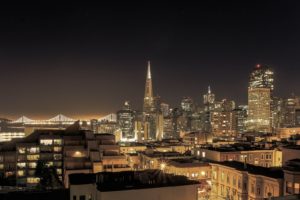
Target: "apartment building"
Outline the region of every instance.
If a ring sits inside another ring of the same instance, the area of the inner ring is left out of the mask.
[[[39,160],[45,161],[47,167],[54,167],[59,178],[67,188],[68,186],[68,175],[75,173],[94,173],[104,171],[120,171],[129,170],[130,168],[125,156],[121,154],[119,147],[115,142],[114,134],[94,134],[93,132],[84,130],[38,130],[25,138],[13,140],[7,143],[3,143],[0,147],[0,172],[3,172],[6,177],[11,176],[16,178],[16,182],[18,186],[32,187],[38,184],[40,180],[35,174],[36,167]]]
[[[215,147],[204,147],[196,148],[194,152],[197,157],[219,162],[228,161],[236,161],[245,162],[248,164],[265,167],[277,167],[282,166],[282,151],[277,148],[266,148],[255,146],[245,146],[247,145],[242,146],[228,145],[229,146]]]
[[[236,200],[261,200],[265,198],[276,197],[283,195],[283,179],[284,175],[282,170],[277,168],[267,168],[234,161],[224,161],[226,162],[211,163],[212,169],[212,186],[211,199],[224,199],[226,198]]]

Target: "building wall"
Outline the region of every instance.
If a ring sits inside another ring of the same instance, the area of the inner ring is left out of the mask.
[[[298,171],[293,171],[285,170],[284,173],[284,185],[283,189],[284,195],[300,194],[300,172]]]
[[[247,129],[248,131],[267,132],[271,132],[271,105],[270,107],[271,100],[271,96],[270,89],[268,88],[249,88],[248,91],[248,110]]]
[[[270,149],[263,150],[259,150],[239,151],[235,151],[223,152],[215,150],[203,149],[199,148],[201,149],[196,150],[196,152],[197,156],[211,160],[220,162],[225,161],[239,161],[243,162],[246,161],[246,163],[255,165],[260,166],[267,167],[282,166],[282,153],[280,150],[276,149],[268,150]]]
[[[204,166],[192,166],[188,167],[188,166],[183,167],[175,166],[171,164],[166,164],[166,166],[164,170],[166,173],[178,175],[182,175],[187,177],[192,180],[210,179],[211,177],[211,167],[210,165]],[[196,162],[195,165],[197,165]]]
[[[283,147],[282,150],[282,152],[283,156],[282,161],[283,166],[288,160],[297,159],[299,158],[300,153],[300,149],[287,148]]]
[[[189,185],[187,186],[166,187],[156,188],[147,189],[133,190],[122,191],[104,192],[99,192],[101,197],[96,200],[107,200],[116,199],[129,200],[136,199],[151,200],[155,199],[172,200],[183,200],[181,199],[197,200],[197,185]]]
[[[85,200],[99,200],[101,199],[97,197],[97,192],[96,185],[94,184],[82,184],[80,185],[70,185],[70,200],[80,200],[80,197],[85,197]]]
[[[238,171],[231,168],[225,166],[213,165],[212,166],[212,190],[211,199],[223,199],[227,197],[228,196],[233,198],[234,200],[239,199],[244,200],[248,200],[247,179],[247,174],[244,172]]]
[[[282,191],[282,180],[278,180],[263,176],[249,174],[248,177],[248,193],[249,199],[257,200],[259,199],[268,198],[269,196],[276,197],[280,196],[283,194]]]
[[[276,133],[279,138],[288,138],[294,135],[299,134],[300,134],[300,127],[293,127],[289,128],[280,128],[276,129]]]
[[[229,197],[234,200],[249,200],[247,199],[256,200],[260,200],[268,197],[270,191],[271,196],[277,197],[283,195],[282,186],[283,188],[283,182],[282,180],[254,174],[250,174],[246,171],[240,171],[234,168],[216,164],[212,164],[212,194],[211,198],[215,198],[216,199]]]
[[[131,153],[135,153],[137,152],[146,150],[147,147],[145,146],[120,146],[120,153],[124,154]]]
[[[88,200],[90,196],[94,200],[120,200],[118,199],[127,200],[141,200],[139,199],[148,200],[157,200],[161,199],[166,200],[181,200],[185,199],[190,200],[198,200],[197,193],[197,189],[200,185],[189,185],[181,186],[167,187],[163,187],[143,189],[116,191],[100,192],[95,189],[96,186],[91,184],[87,184],[85,185],[71,185],[70,190],[70,200],[74,200],[74,196],[76,196],[76,200],[79,200],[79,196],[85,196],[85,199]]]

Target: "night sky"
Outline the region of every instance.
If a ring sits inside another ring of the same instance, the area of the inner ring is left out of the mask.
[[[210,85],[218,100],[225,98],[232,99],[241,104],[247,104],[247,86],[249,73],[257,63],[272,65],[275,71],[275,96],[287,97],[293,92],[300,96],[300,2],[291,0],[287,1],[265,1],[198,1],[204,3],[192,4],[176,3],[162,4],[148,3],[101,5],[86,4],[50,5],[0,5],[0,64],[1,72],[0,87],[1,91],[0,106],[0,116],[15,118],[24,115],[34,118],[51,116],[60,113],[73,117],[101,116],[119,110],[125,100],[129,100],[134,108],[138,109],[142,107],[146,74],[147,60],[151,60],[154,94],[159,94],[165,102],[177,107],[183,96],[191,96],[198,104],[202,103],[202,96]]]

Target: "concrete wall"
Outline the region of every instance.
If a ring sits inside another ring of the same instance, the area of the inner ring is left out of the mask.
[[[198,193],[197,189],[200,185],[190,185],[170,187],[151,188],[147,189],[128,190],[118,191],[101,192],[96,189],[96,185],[92,184],[86,184],[82,185],[70,185],[70,200],[73,200],[75,195],[77,200],[79,200],[79,196],[85,196],[85,200],[186,200],[198,200]]]
[[[282,148],[282,165],[285,165],[286,161],[294,159],[299,159],[300,157],[300,149],[294,149],[286,148]]]
[[[185,186],[168,187],[154,188],[149,189],[127,190],[123,191],[103,192],[98,192],[98,198],[97,200],[130,200],[185,200],[183,199],[192,200],[197,200],[197,185],[189,185]]]
[[[71,185],[70,188],[70,200],[74,200],[75,198],[73,197],[76,197],[76,200],[79,200],[80,196],[85,196],[85,199],[88,200],[96,200],[97,198],[97,192],[96,185],[94,184],[84,184],[82,185]]]

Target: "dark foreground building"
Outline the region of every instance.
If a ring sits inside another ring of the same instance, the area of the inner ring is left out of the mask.
[[[133,200],[141,200],[139,199],[148,200],[158,199],[171,200],[181,200],[185,199],[194,200],[198,200],[198,194],[199,182],[189,180],[183,176],[177,176],[164,173],[159,170],[148,170],[144,171],[135,171],[117,172],[113,173],[109,172],[103,172],[95,174],[72,174],[69,176],[70,182],[70,200],[110,200],[114,199]]]

